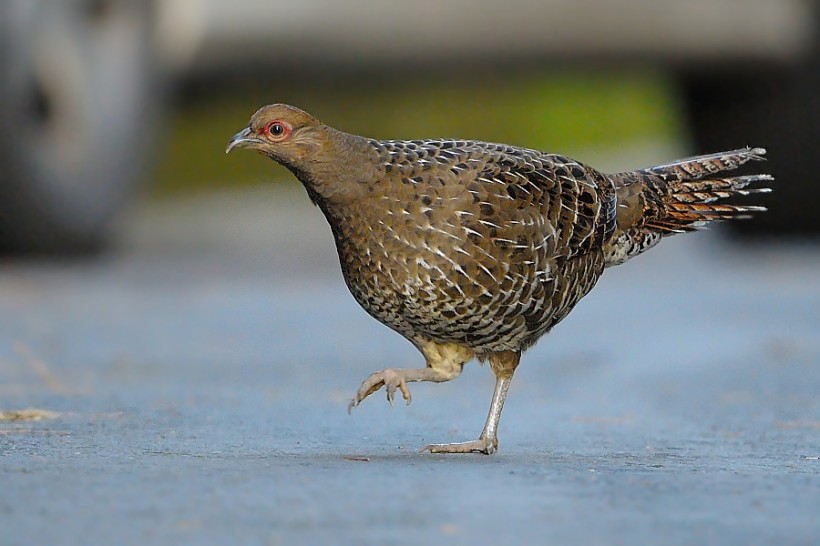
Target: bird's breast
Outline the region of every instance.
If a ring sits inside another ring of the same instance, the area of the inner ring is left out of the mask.
[[[546,236],[542,218],[521,212],[515,215],[489,214],[490,207],[476,203],[467,188],[409,189],[408,193],[397,191],[376,195],[350,207],[335,229],[339,256],[346,282],[355,298],[371,315],[409,337],[421,333],[434,339],[466,342],[474,346],[494,337],[521,338],[532,329],[535,318],[547,314],[551,290],[553,262],[550,255],[550,237]]]

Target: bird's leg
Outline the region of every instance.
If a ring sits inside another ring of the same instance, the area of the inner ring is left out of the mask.
[[[406,383],[417,381],[445,382],[455,378],[461,373],[464,364],[473,357],[473,351],[465,346],[454,344],[441,344],[427,341],[418,343],[419,347],[426,359],[427,367],[419,369],[403,369],[389,368],[371,374],[362,384],[348,406],[348,413],[368,396],[385,386],[388,402],[393,405],[396,390],[400,391],[408,406],[412,398]]]
[[[490,357],[491,368],[496,377],[495,389],[485,425],[478,439],[472,441],[444,444],[430,444],[421,450],[433,453],[475,453],[492,454],[498,449],[497,429],[503,407],[512,378],[520,359],[520,352],[505,352],[493,353]]]

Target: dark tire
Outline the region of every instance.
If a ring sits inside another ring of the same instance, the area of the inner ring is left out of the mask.
[[[112,219],[128,201],[143,178],[151,156],[151,145],[161,100],[152,36],[153,16],[151,3],[140,0],[63,0],[59,2],[5,2],[0,9],[0,23],[2,34],[0,62],[4,77],[0,80],[0,221],[0,251],[6,253],[75,253],[98,250],[107,240]]]

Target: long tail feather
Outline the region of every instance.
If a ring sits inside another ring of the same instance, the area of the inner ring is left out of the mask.
[[[668,164],[652,167],[639,172],[657,176],[668,183],[697,180],[713,174],[735,169],[749,161],[756,160],[765,160],[766,149],[746,147],[730,151],[698,156],[679,160]]]
[[[704,222],[744,218],[753,213],[765,211],[763,206],[726,204],[718,202],[728,198],[770,192],[771,188],[767,186],[758,187],[757,184],[766,184],[774,180],[769,174],[760,174],[731,177],[716,176],[725,171],[735,169],[747,162],[765,160],[766,149],[746,147],[742,149],[690,158],[640,171],[636,174],[645,176],[647,191],[653,192],[655,199],[648,200],[661,206],[654,210],[646,210],[644,216],[644,226],[665,231],[689,231],[698,227]]]
[[[720,176],[723,172],[735,169],[750,161],[765,160],[766,149],[745,147],[741,149],[690,158],[646,169],[612,175],[616,188],[618,203],[618,229],[607,250],[607,265],[616,265],[654,246],[663,236],[702,229],[709,222],[747,218],[755,213],[765,211],[766,207],[755,205],[740,205],[722,202],[726,199],[772,192],[768,184],[775,179],[769,174],[755,174],[730,177]]]

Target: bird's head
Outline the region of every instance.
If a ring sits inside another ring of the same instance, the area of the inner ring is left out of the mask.
[[[226,154],[236,147],[245,147],[253,149],[287,166],[297,167],[321,150],[326,143],[327,137],[324,125],[311,115],[293,106],[282,104],[273,104],[261,108],[251,118],[248,126],[236,134],[227,143]]]

